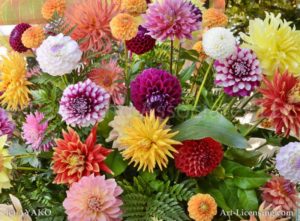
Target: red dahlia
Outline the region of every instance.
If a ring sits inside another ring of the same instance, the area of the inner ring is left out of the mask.
[[[9,42],[12,49],[20,53],[25,52],[29,49],[28,48],[24,46],[21,39],[23,34],[27,29],[31,27],[32,26],[26,23],[21,23],[17,25],[16,25],[12,31],[10,35]]]
[[[82,143],[78,134],[72,129],[68,127],[68,132],[63,132],[63,139],[56,140],[57,147],[54,148],[53,163],[52,169],[56,175],[57,173],[54,183],[59,184],[71,184],[75,182],[79,181],[82,176],[88,176],[92,174],[99,175],[101,170],[108,173],[112,172],[107,166],[104,161],[111,150],[104,148],[100,144],[96,144],[96,133],[97,125],[92,130],[85,143]]]
[[[192,140],[182,141],[182,145],[178,145],[177,148],[178,153],[175,156],[175,164],[177,168],[188,176],[192,177],[196,177],[205,176],[212,172],[220,163],[223,157],[223,152],[221,144],[211,138],[206,138],[198,140]]]

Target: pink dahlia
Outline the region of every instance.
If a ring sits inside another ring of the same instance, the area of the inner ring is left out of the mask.
[[[17,25],[16,25],[14,29],[12,31],[10,35],[9,41],[10,45],[12,48],[14,50],[21,53],[24,52],[25,52],[29,49],[23,45],[21,38],[22,38],[22,34],[29,28],[32,26],[26,23],[21,23]]]
[[[181,93],[182,91],[180,83],[177,78],[172,75],[166,71],[153,68],[145,69],[141,74],[140,73],[134,81],[132,81],[130,86],[131,90],[131,99],[133,104],[138,111],[143,114],[150,113],[150,110],[155,109],[155,115],[164,118],[171,115],[176,107],[181,101]]]
[[[73,85],[69,85],[64,91],[60,102],[59,113],[64,121],[69,125],[74,126],[79,126],[86,127],[90,125],[93,125],[103,119],[109,106],[109,102],[110,98],[108,92],[101,87],[97,85],[89,79],[85,81]]]
[[[43,143],[44,137],[48,126],[48,122],[49,121],[45,120],[44,114],[37,111],[33,114],[30,114],[26,116],[26,121],[23,125],[22,130],[23,130],[22,135],[23,139],[25,140],[27,144],[31,146],[33,150],[38,150],[47,151],[51,148],[51,144],[49,143]]]
[[[67,196],[63,203],[65,209],[68,216],[68,220],[75,221],[117,221],[121,220],[122,211],[121,211],[120,207],[123,203],[119,197],[122,192],[122,190],[116,183],[115,179],[105,179],[105,176],[97,176],[91,175],[83,177],[77,182],[72,184],[70,188],[67,192]]]
[[[147,35],[148,31],[144,27],[140,25],[138,29],[138,31],[137,35],[133,39],[126,41],[126,45],[128,49],[132,52],[141,55],[139,54],[143,54],[153,49],[155,45],[156,40],[154,39],[149,35]]]
[[[215,81],[216,85],[223,87],[225,93],[231,96],[249,96],[251,92],[255,90],[256,87],[260,85],[260,81],[262,80],[262,71],[259,65],[260,64],[255,54],[249,49],[237,47],[236,53],[223,60],[216,60],[214,64],[215,70],[216,68],[217,73]]]
[[[169,38],[173,40],[176,38],[182,40],[186,38],[191,39],[192,37],[192,32],[198,30],[200,27],[201,15],[195,12],[192,4],[187,1],[181,0],[166,0],[164,1],[157,1],[149,5],[149,7],[146,12],[147,13],[143,16],[146,22],[142,25],[149,31],[149,35],[158,40],[163,41]]]

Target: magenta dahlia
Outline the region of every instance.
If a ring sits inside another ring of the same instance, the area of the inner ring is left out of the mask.
[[[249,96],[252,91],[254,91],[257,86],[259,86],[262,79],[262,71],[260,67],[260,64],[254,52],[249,49],[237,47],[237,52],[223,60],[215,60],[214,66],[217,72],[215,81],[216,85],[223,87],[225,93],[231,96]]]
[[[178,145],[177,148],[178,153],[174,155],[175,162],[175,166],[182,172],[191,177],[196,177],[205,176],[212,172],[220,163],[223,157],[223,152],[221,144],[211,138],[206,138],[198,140],[192,140],[182,141],[182,145]]]
[[[69,85],[64,91],[60,102],[59,113],[67,124],[73,126],[77,126],[84,127],[95,124],[103,119],[109,106],[110,97],[107,91],[105,91],[102,87],[98,86],[93,82],[88,79],[86,81],[77,83],[73,85]]]
[[[9,138],[13,133],[15,128],[15,124],[10,120],[7,113],[4,109],[0,108],[0,136],[7,135]]]
[[[24,52],[25,52],[29,49],[23,45],[21,38],[22,38],[22,34],[29,28],[32,26],[26,23],[21,23],[17,25],[16,25],[14,29],[12,31],[10,35],[9,41],[10,45],[12,48],[14,50],[21,53]]]
[[[146,29],[140,25],[138,29],[138,32],[136,36],[130,40],[126,41],[126,46],[131,52],[141,55],[139,54],[143,54],[151,50],[155,45],[156,40],[154,39],[149,35],[146,34],[148,33],[147,29]]]
[[[174,110],[181,100],[181,86],[177,78],[172,75],[166,71],[153,68],[145,69],[141,74],[139,74],[135,80],[131,82],[131,99],[133,104],[137,110],[143,114],[149,113],[153,108],[155,111],[155,115],[164,118],[172,114]]]
[[[173,40],[176,38],[180,40],[184,40],[185,38],[192,39],[192,32],[200,29],[201,19],[201,15],[196,13],[194,7],[189,2],[182,0],[166,0],[164,1],[157,1],[149,5],[149,7],[146,12],[147,13],[143,16],[146,22],[142,25],[149,31],[149,33],[153,38],[158,40],[163,41],[169,38]]]

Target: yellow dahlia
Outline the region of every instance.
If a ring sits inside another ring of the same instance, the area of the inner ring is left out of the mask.
[[[267,75],[273,75],[278,68],[281,73],[284,73],[287,69],[289,73],[293,73],[295,75],[300,75],[300,31],[296,30],[295,27],[290,27],[291,23],[281,19],[281,14],[278,14],[275,18],[275,15],[271,13],[266,13],[266,18],[263,20],[257,18],[250,21],[249,28],[249,35],[242,33],[241,37],[245,42],[244,46],[249,48],[253,50],[256,54],[260,62],[262,67]]]
[[[34,26],[29,28],[22,34],[22,38],[21,39],[24,46],[28,48],[38,48],[45,38],[45,34],[43,28],[40,26]]]
[[[204,11],[203,16],[203,27],[206,28],[221,27],[225,27],[228,23],[228,19],[226,15],[220,10],[214,8],[210,8],[210,9]]]
[[[2,191],[2,189],[8,189],[11,187],[10,180],[10,173],[12,169],[12,165],[11,162],[12,158],[9,154],[8,150],[3,148],[6,142],[7,138],[6,134],[5,136],[0,136],[0,194]]]
[[[146,0],[122,0],[121,3],[121,9],[125,11],[127,13],[133,16],[137,16],[141,14],[145,13],[145,12],[147,8],[147,4]]]
[[[217,214],[217,205],[214,199],[211,195],[199,193],[193,196],[192,196],[188,202],[188,210],[190,218],[191,218],[196,221],[212,221],[214,216]]]
[[[177,152],[175,148],[172,145],[180,144],[180,142],[172,139],[178,132],[171,132],[170,128],[166,126],[168,118],[162,121],[157,116],[156,118],[153,109],[148,116],[148,113],[144,118],[137,117],[133,118],[128,126],[124,128],[122,137],[120,137],[119,141],[122,146],[126,147],[121,153],[125,159],[130,159],[130,163],[134,163],[135,168],[138,164],[138,170],[142,170],[144,171],[147,170],[152,173],[157,163],[161,171],[163,167],[167,167],[168,161],[168,156],[173,158],[172,152]]]
[[[133,38],[137,35],[138,29],[138,24],[134,17],[126,13],[120,13],[117,15],[111,20],[110,25],[111,30],[112,34],[116,39],[121,40],[129,40]]]
[[[8,56],[3,58],[2,64],[0,66],[0,71],[1,75],[0,80],[0,90],[3,94],[0,96],[1,104],[6,105],[9,110],[15,111],[19,109],[23,109],[28,106],[30,99],[29,97],[30,93],[28,87],[31,83],[26,79],[26,63],[22,55],[16,52],[11,52]]]
[[[64,0],[45,0],[47,1],[43,4],[41,12],[44,19],[48,20],[52,18],[55,12],[57,12],[59,16],[62,16],[66,8],[66,1]]]

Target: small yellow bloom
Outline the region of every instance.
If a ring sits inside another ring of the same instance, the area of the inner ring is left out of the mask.
[[[190,218],[191,218],[196,221],[212,221],[214,216],[217,214],[217,205],[214,199],[211,195],[199,193],[195,195],[191,197],[191,198],[188,202],[188,210]]]
[[[2,189],[8,189],[11,187],[10,180],[10,173],[12,169],[12,167],[11,162],[12,158],[9,154],[8,150],[3,148],[6,142],[7,138],[7,136],[1,136],[0,139],[0,194],[2,191]]]
[[[34,26],[29,28],[22,34],[22,38],[21,39],[24,46],[28,48],[38,48],[45,38],[45,34],[43,28],[40,26]]]
[[[114,37],[119,40],[129,40],[133,38],[137,35],[138,29],[138,24],[134,17],[133,16],[126,13],[120,13],[117,15],[111,20],[110,25],[111,30],[113,37]]]
[[[64,0],[45,0],[47,1],[43,4],[41,12],[44,19],[48,20],[52,18],[55,12],[57,12],[59,16],[62,16],[66,8],[66,1]]]

